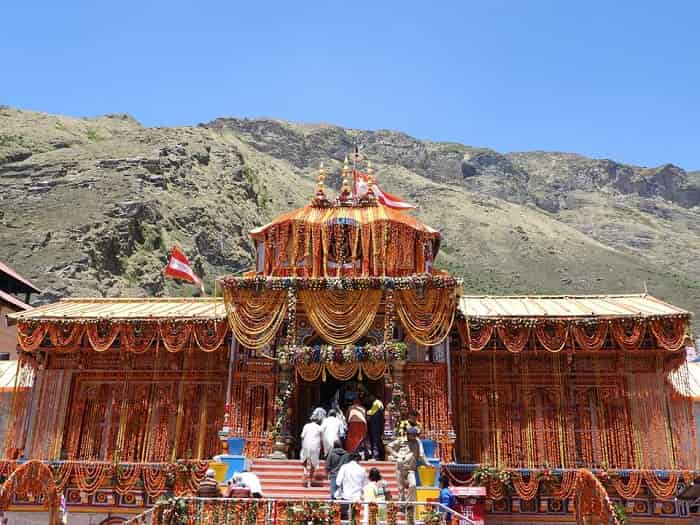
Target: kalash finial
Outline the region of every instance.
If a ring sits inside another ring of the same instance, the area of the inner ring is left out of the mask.
[[[328,200],[325,193],[325,185],[326,173],[323,162],[321,162],[319,167],[318,174],[317,187],[315,195],[313,201],[314,204],[319,205],[328,205]]]
[[[346,203],[350,200],[351,196],[351,191],[349,179],[351,172],[348,156],[346,154],[344,161],[342,173],[343,180],[342,181],[341,194],[339,197],[339,201],[342,203]]]
[[[374,184],[375,180],[374,175],[374,171],[370,159],[367,162],[367,197],[371,199],[375,197],[373,189]]]

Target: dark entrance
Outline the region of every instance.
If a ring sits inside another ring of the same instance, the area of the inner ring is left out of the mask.
[[[299,439],[303,426],[307,423],[312,412],[315,408],[320,406],[328,411],[333,405],[336,398],[345,415],[350,404],[349,396],[353,393],[358,393],[363,400],[368,400],[370,395],[374,395],[381,400],[385,400],[384,379],[373,381],[364,377],[361,381],[356,374],[352,379],[345,381],[338,380],[328,374],[325,381],[319,380],[312,382],[307,382],[300,379],[297,388],[297,402],[294,408],[294,436],[296,444],[296,456],[300,448]]]

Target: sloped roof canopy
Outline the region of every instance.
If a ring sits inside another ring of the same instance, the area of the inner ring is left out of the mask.
[[[596,318],[605,319],[679,317],[691,317],[691,313],[646,294],[636,295],[590,295],[568,296],[462,296],[459,307],[462,314],[467,318],[489,320],[514,318],[535,320],[539,318],[576,319]]]
[[[28,311],[7,315],[15,321],[86,321],[99,320],[122,321],[149,320],[155,321],[222,320],[226,318],[226,311],[223,303],[220,299],[200,298],[68,298],[51,304],[38,307]]]

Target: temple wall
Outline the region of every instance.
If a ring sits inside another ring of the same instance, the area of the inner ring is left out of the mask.
[[[558,467],[574,468],[604,465],[608,468],[694,468],[697,464],[696,439],[692,414],[688,399],[677,394],[655,356],[638,354],[633,358],[612,354],[594,356],[545,353],[526,355],[483,353],[453,354],[453,392],[458,461],[517,468]]]
[[[37,370],[33,391],[27,410],[30,414],[24,454],[27,458],[118,461],[145,461],[166,462],[171,460],[210,457],[221,450],[217,435],[223,423],[226,376],[226,352],[194,352],[147,354],[121,354],[118,350],[101,353],[90,350],[83,353],[49,356],[47,366]]]

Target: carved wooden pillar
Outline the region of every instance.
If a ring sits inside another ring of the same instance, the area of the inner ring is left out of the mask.
[[[390,421],[389,429],[395,430],[400,421],[400,416],[407,408],[405,374],[405,369],[406,361],[402,360],[391,361],[391,377],[393,382],[392,386],[391,407],[387,414]]]

